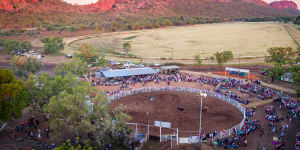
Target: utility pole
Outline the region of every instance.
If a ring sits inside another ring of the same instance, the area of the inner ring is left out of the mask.
[[[200,109],[200,117],[199,121],[200,119],[199,126],[199,149],[201,149],[202,139],[201,132],[202,134],[202,110],[203,98],[207,97],[207,94],[202,92],[199,94],[201,100]]]

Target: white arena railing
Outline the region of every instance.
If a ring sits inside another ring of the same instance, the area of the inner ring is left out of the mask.
[[[121,91],[120,93],[112,94],[113,95],[108,94],[107,96],[110,102],[120,99],[120,98],[132,95],[137,94],[155,91],[178,91],[182,92],[199,93],[204,92],[208,94],[208,96],[217,98],[218,99],[227,102],[232,105],[236,108],[243,114],[243,118],[241,122],[235,126],[231,128],[226,130],[220,131],[220,133],[214,136],[212,140],[223,138],[231,136],[236,133],[233,131],[241,130],[244,124],[246,118],[246,114],[245,111],[247,110],[236,101],[227,96],[222,95],[218,93],[210,91],[200,89],[187,87],[169,86],[165,86],[167,87],[152,87],[137,89],[133,89],[129,91]],[[191,132],[200,132],[198,131],[188,131]],[[140,123],[135,123],[138,124]],[[181,131],[184,132],[186,131]]]

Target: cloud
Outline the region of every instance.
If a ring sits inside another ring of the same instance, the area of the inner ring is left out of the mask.
[[[298,6],[299,9],[300,5],[300,0],[288,0],[291,1],[295,2]],[[262,0],[268,3],[270,3],[274,1],[281,1],[279,0]]]

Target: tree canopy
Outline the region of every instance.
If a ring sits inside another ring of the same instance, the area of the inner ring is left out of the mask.
[[[8,41],[3,41],[2,45],[5,51],[10,54],[22,53],[30,51],[32,48],[32,46],[30,42],[29,41],[25,41],[21,42],[14,40],[6,40]]]
[[[88,73],[89,69],[88,67],[88,63],[81,60],[82,59],[77,58],[73,58],[71,62],[67,62],[62,64],[57,65],[54,69],[54,73],[58,75],[64,76],[69,73],[71,73],[80,77]]]
[[[286,71],[286,69],[282,68],[281,64],[277,63],[275,63],[273,68],[271,69],[269,69],[265,72],[267,72],[267,76],[271,78],[271,82],[272,82],[276,79],[280,78]]]
[[[22,116],[22,112],[25,106],[27,106],[30,101],[24,85],[21,81],[15,79],[11,71],[6,69],[0,69],[0,120],[3,121],[7,121],[11,119],[11,117],[17,118]]]
[[[226,63],[234,58],[233,57],[232,51],[224,51],[222,52],[218,52],[214,54],[216,58],[216,60],[220,68],[224,63]]]
[[[13,72],[13,74],[19,77],[23,77],[28,78],[29,76],[29,74],[34,74],[38,72],[42,69],[43,65],[38,59],[32,57],[22,56],[13,56],[10,62],[10,67]]]
[[[292,66],[289,70],[292,74],[292,78],[293,82],[300,82],[300,66],[299,65],[296,65]]]
[[[123,51],[127,54],[130,52],[131,48],[131,44],[127,42],[123,44]]]
[[[97,53],[92,45],[84,43],[82,45],[81,43],[77,50],[78,52],[77,56],[81,59],[89,64],[93,64],[95,66],[99,65],[103,65],[105,62],[103,55],[100,59],[100,55],[98,54]]]
[[[195,55],[195,59],[194,57],[195,61],[195,62],[199,67],[202,63],[202,59],[201,61],[200,55]]]
[[[49,54],[51,55],[56,54],[61,51],[64,50],[64,45],[63,38],[61,37],[48,37],[41,39],[41,42],[44,43],[44,52],[45,54]]]
[[[119,136],[123,134],[127,137],[127,126],[125,121],[131,118],[128,115],[124,113],[120,107],[114,109],[109,106],[109,101],[101,95],[97,95],[93,98],[89,97],[96,92],[96,89],[92,87],[89,83],[82,81],[78,79],[78,84],[71,86],[69,90],[61,90],[59,94],[55,96],[51,97],[49,103],[43,106],[44,112],[50,115],[49,121],[51,130],[53,129],[53,137],[59,137],[63,136],[67,138],[70,137],[85,136],[83,135],[91,134],[95,137],[95,141],[99,147],[103,146],[107,144],[115,139]],[[77,80],[74,76],[72,80]]]
[[[294,59],[296,56],[296,51],[295,51],[290,47],[276,47],[272,48],[269,48],[267,51],[269,54],[270,55],[265,57],[265,61],[268,63],[274,63],[283,64],[292,63]]]
[[[71,91],[72,86],[76,86],[81,83],[74,75],[70,74],[68,74],[64,76],[57,76],[51,77],[48,73],[44,73],[38,76],[33,76],[33,75],[27,80],[26,87],[28,93],[32,101],[39,105],[39,106],[43,106],[44,104],[48,104],[51,97],[59,95],[62,91]]]

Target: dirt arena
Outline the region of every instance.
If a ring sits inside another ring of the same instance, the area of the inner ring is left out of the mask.
[[[167,122],[171,122],[173,129],[178,127],[180,131],[199,131],[200,103],[200,98],[194,93],[190,93],[170,91],[163,91],[161,92],[153,92],[145,93],[124,97],[120,99],[113,102],[112,105],[113,107],[121,104],[124,104],[126,112],[133,118],[130,122],[135,123],[139,123],[148,124],[148,119],[150,125],[154,125],[154,120]],[[232,127],[241,122],[243,117],[239,110],[235,108],[228,103],[224,102],[212,97],[208,97],[203,99],[203,106],[204,110],[202,116],[202,124],[203,132],[207,133],[212,132],[216,130],[228,129]],[[155,127],[150,127],[150,135],[156,136],[159,135],[159,128]],[[179,132],[179,136],[183,136],[196,135],[196,132]],[[176,132],[173,130],[163,129],[162,134],[170,134]],[[147,127],[138,126],[139,131],[146,133],[147,131]],[[153,95],[155,100],[152,103],[150,100]],[[183,111],[178,110],[177,107],[184,108]],[[134,129],[135,129],[135,126],[129,126]],[[147,117],[147,111],[149,115]]]

